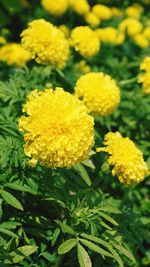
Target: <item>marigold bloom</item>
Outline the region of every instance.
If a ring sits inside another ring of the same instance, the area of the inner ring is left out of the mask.
[[[97,35],[90,27],[86,26],[80,26],[73,29],[71,35],[71,43],[72,45],[75,49],[77,51],[83,56],[86,57],[88,57],[96,55],[99,51],[100,46],[100,42],[98,37]]]
[[[143,27],[143,25],[137,20],[133,18],[129,18],[125,19],[121,22],[119,26],[119,30],[123,32],[123,33],[127,33],[128,36],[132,37],[138,34],[142,31]]]
[[[31,54],[22,47],[21,44],[13,43],[7,43],[7,44],[1,47],[0,50],[0,61],[6,61],[8,65],[12,65],[13,64],[19,67],[21,67],[26,64],[30,59],[31,61]]]
[[[90,5],[89,5],[87,0],[67,0],[69,1],[69,5],[71,9],[73,9],[76,13],[80,15],[84,15],[88,13],[90,9]]]
[[[105,74],[101,72],[97,73],[91,72],[89,73],[84,75],[79,78],[76,83],[75,89],[75,93],[77,97],[82,99],[85,104],[90,112],[97,115],[105,116],[110,114],[115,110],[118,105],[120,101],[120,91],[115,82],[110,76]]]
[[[97,4],[93,6],[92,11],[96,15],[102,20],[108,20],[112,17],[112,13],[111,8],[108,7],[104,5],[100,4]]]
[[[131,141],[127,136],[126,138],[122,137],[120,133],[118,132],[115,133],[111,132],[107,134],[106,133],[104,143],[105,147],[99,148],[97,148],[97,152],[105,152],[109,153],[108,164],[114,166],[112,170],[112,175],[117,175],[121,183],[129,184],[136,183],[137,183],[143,180],[144,178],[148,173],[148,169],[146,164],[144,161],[143,156],[141,152],[136,146],[133,141]]]
[[[149,40],[145,37],[143,33],[139,34],[138,34],[134,36],[134,40],[138,47],[139,46],[141,48],[145,48],[149,47]]]
[[[0,36],[0,45],[2,45],[6,43],[6,39],[4,37]]]
[[[89,25],[93,27],[97,27],[100,23],[101,22],[99,17],[94,14],[93,12],[90,12],[85,15],[85,20]]]
[[[112,16],[117,17],[118,16],[122,16],[122,12],[119,8],[115,7],[111,7],[111,10]]]
[[[57,0],[57,2],[56,2],[53,0],[41,0],[41,4],[46,11],[52,15],[56,16],[60,16],[65,13],[68,7],[68,0]]]
[[[105,27],[107,28],[102,28],[96,29],[96,33],[97,33],[100,40],[101,41],[105,43],[109,43],[115,45],[120,45],[124,42],[125,38],[125,35],[123,33],[116,29],[112,27]]]
[[[144,72],[145,73],[140,74],[138,79],[139,83],[142,83],[143,85],[143,92],[146,94],[150,94],[150,57],[146,57],[146,59],[145,57],[141,65],[140,66],[140,70],[143,70]]]
[[[126,8],[125,12],[128,17],[132,17],[136,19],[139,19],[143,11],[143,7],[142,6],[138,4],[135,4]]]
[[[26,49],[31,53],[33,58],[39,63],[44,64],[49,64],[62,68],[66,63],[69,57],[69,44],[64,35],[59,29],[49,22],[48,22],[43,19],[38,19],[29,23],[29,24],[28,28],[24,30],[21,34],[22,39],[22,43],[25,49]]]
[[[149,41],[150,39],[150,26],[146,27],[143,31],[143,33],[144,37],[148,39]]]
[[[70,29],[65,25],[63,24],[59,26],[59,29],[62,31],[66,38],[69,38],[70,36]]]
[[[77,163],[86,159],[94,141],[94,122],[92,116],[88,115],[86,108],[83,103],[70,93],[66,92],[61,88],[56,88],[56,90],[48,89],[41,91],[35,90],[28,96],[28,100],[23,109],[27,116],[22,116],[19,121],[19,126],[21,131],[25,132],[24,136],[25,144],[24,148],[25,154],[31,158],[31,164],[35,166],[38,161],[43,166],[55,168],[58,167],[70,167]]]

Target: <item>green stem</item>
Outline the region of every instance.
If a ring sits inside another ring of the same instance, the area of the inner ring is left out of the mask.
[[[136,82],[137,81],[137,77],[133,77],[135,78],[128,79],[120,82],[119,84],[122,86],[132,83]]]

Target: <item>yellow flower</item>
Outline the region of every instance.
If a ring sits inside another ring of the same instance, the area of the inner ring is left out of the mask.
[[[150,94],[150,57],[146,57],[146,59],[145,57],[141,65],[140,66],[140,70],[146,71],[145,72],[139,75],[138,82],[143,84],[143,92],[146,94]]]
[[[22,40],[22,44],[24,47],[26,49],[31,53],[33,58],[39,63],[44,64],[50,64],[60,68],[64,67],[69,57],[69,44],[64,35],[59,29],[49,22],[48,22],[43,19],[38,19],[29,23],[29,24],[28,28],[24,30],[21,34]]]
[[[90,112],[97,115],[105,116],[110,114],[115,110],[118,105],[120,101],[120,91],[115,82],[110,76],[105,74],[101,72],[97,73],[95,72],[91,72],[89,73],[84,75],[80,77],[77,81],[75,88],[75,92],[76,96],[80,99],[81,98],[87,107],[89,112]]]
[[[70,29],[65,25],[63,24],[59,26],[59,29],[62,31],[66,38],[69,38],[70,36]]]
[[[56,16],[60,16],[65,13],[68,7],[68,0],[57,0],[57,2],[56,2],[53,0],[41,0],[41,4],[46,11],[52,15]]]
[[[150,26],[146,27],[143,31],[143,33],[144,37],[148,39],[149,41],[150,39]]]
[[[89,25],[93,27],[97,27],[100,23],[100,21],[99,17],[94,14],[93,12],[90,12],[85,15],[85,20]]]
[[[96,29],[96,33],[97,33],[100,40],[101,41],[105,43],[109,43],[115,45],[119,45],[123,43],[125,39],[125,35],[123,33],[116,29],[112,27],[105,27],[107,28],[102,28]]]
[[[117,17],[118,16],[122,16],[122,12],[119,8],[115,7],[111,7],[111,10],[112,16]]]
[[[75,11],[76,13],[80,15],[84,15],[88,13],[90,9],[90,5],[89,5],[87,0],[67,0],[69,1],[69,5],[71,9]]]
[[[142,31],[143,27],[143,25],[137,20],[133,18],[129,18],[125,19],[121,22],[119,26],[119,30],[123,32],[123,33],[127,33],[128,36],[132,37],[136,35]]]
[[[3,44],[7,43],[6,42],[6,39],[4,37],[0,36],[0,45]]]
[[[71,42],[72,46],[76,49],[74,50],[78,51],[82,56],[87,57],[93,56],[95,55],[99,52],[100,44],[99,37],[98,39],[97,35],[90,27],[86,26],[80,26],[73,29],[71,35]]]
[[[22,110],[27,114],[22,116],[19,121],[19,129],[24,132],[24,138],[25,142],[24,149],[26,155],[31,158],[30,164],[35,166],[38,161],[43,166],[55,168],[58,167],[72,167],[73,165],[86,159],[94,142],[94,122],[92,116],[88,115],[86,108],[83,103],[70,93],[66,92],[61,88],[56,88],[55,91],[51,89],[46,89],[43,91],[34,90],[28,97],[27,102]]]
[[[125,12],[128,17],[132,17],[136,19],[139,19],[143,11],[143,7],[141,5],[137,4],[130,6],[126,8]]]
[[[93,6],[92,11],[96,15],[102,20],[108,20],[112,17],[112,13],[111,8],[108,7],[104,5],[100,4],[97,4]]]
[[[143,156],[141,152],[136,146],[133,141],[131,141],[127,136],[126,138],[122,137],[120,133],[118,132],[115,133],[111,132],[107,134],[106,133],[104,144],[107,147],[97,148],[97,152],[105,152],[109,153],[108,164],[114,166],[112,170],[112,175],[117,175],[121,183],[129,184],[136,183],[137,183],[143,180],[144,178],[148,173],[148,169],[146,164],[144,161]]]
[[[134,36],[134,40],[137,45],[141,48],[145,48],[149,47],[149,40],[145,37],[143,33],[139,34],[138,34]]]
[[[91,71],[91,67],[89,66],[85,60],[82,60],[80,61],[74,65],[75,71],[83,74],[88,73]]]
[[[24,49],[21,45],[22,44],[12,43],[7,43],[7,44],[1,47],[0,50],[0,61],[6,61],[8,65],[13,65],[13,64],[19,67],[21,67],[26,64],[30,59],[31,61],[31,56],[29,52]]]

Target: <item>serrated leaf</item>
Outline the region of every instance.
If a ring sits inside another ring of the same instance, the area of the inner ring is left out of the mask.
[[[113,256],[107,251],[103,249],[91,242],[85,239],[81,239],[80,237],[79,241],[80,241],[86,246],[90,249],[100,254],[104,257],[106,256],[111,257]]]
[[[121,245],[119,244],[117,244],[113,242],[112,245],[123,254],[130,259],[135,262],[135,258],[134,257],[131,253],[130,251],[129,251]]]
[[[91,186],[92,184],[91,180],[86,170],[83,165],[79,164],[76,164],[74,167],[74,169],[78,171],[79,172],[81,177],[88,186]]]
[[[7,203],[15,208],[20,210],[23,211],[23,208],[20,202],[10,193],[4,190],[1,190],[0,193],[2,197]]]
[[[58,254],[64,254],[68,252],[74,247],[77,245],[77,240],[74,238],[70,238],[72,239],[69,239],[61,244],[58,249]]]
[[[106,215],[106,214],[102,212],[98,212],[101,217],[102,217],[108,221],[112,224],[116,226],[120,225],[113,219],[108,215]]]
[[[5,260],[4,263],[7,263],[12,264],[21,262],[23,259],[29,256],[35,252],[38,248],[37,246],[26,245],[21,247],[20,247],[15,251],[14,251],[9,254],[12,259],[11,261],[9,260]]]
[[[75,232],[70,226],[66,224],[61,222],[61,221],[58,220],[56,221],[59,226],[60,226],[63,233],[66,233],[74,235],[77,234]]]
[[[79,243],[78,242],[77,249],[78,255],[78,259],[80,266],[81,267],[92,267],[92,263],[90,258],[88,254],[81,244]]]

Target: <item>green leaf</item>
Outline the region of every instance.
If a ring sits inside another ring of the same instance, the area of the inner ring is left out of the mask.
[[[92,267],[92,263],[90,258],[88,254],[85,249],[81,246],[82,245],[78,243],[77,248],[78,255],[78,259],[80,266],[81,267]]]
[[[14,233],[11,231],[7,229],[1,228],[0,226],[0,232],[9,236],[16,238],[18,238],[18,236]]]
[[[61,221],[58,220],[56,221],[59,226],[60,226],[63,233],[68,233],[69,234],[76,235],[76,233],[71,227],[66,224],[61,222]]]
[[[17,182],[13,182],[15,183],[7,183],[6,182],[5,187],[9,187],[10,188],[18,191],[32,193],[33,194],[37,194],[37,192],[33,190],[27,185],[23,184],[25,185],[21,185]]]
[[[107,248],[110,247],[112,247],[111,244],[110,244],[102,239],[99,238],[91,235],[88,235],[84,233],[82,233],[81,236],[86,239],[88,239],[97,243],[101,244]]]
[[[4,263],[8,263],[10,264],[14,263],[18,263],[22,261],[25,258],[29,256],[35,252],[38,248],[37,246],[26,245],[18,248],[17,249],[17,250],[10,253],[9,255],[12,259],[11,261],[9,260],[5,260]]]
[[[60,229],[58,228],[56,228],[53,235],[51,242],[52,246],[54,246],[58,237],[60,233]]]
[[[2,197],[7,203],[15,208],[23,211],[23,208],[20,202],[10,193],[4,190],[1,190],[0,193]]]
[[[74,238],[70,238],[72,239],[69,239],[61,244],[58,249],[58,254],[64,254],[68,252],[74,247],[77,245],[77,240]]]
[[[101,217],[102,217],[108,221],[112,224],[116,226],[120,225],[113,219],[108,215],[106,215],[106,214],[102,212],[98,212]]]
[[[0,224],[0,228],[3,228],[6,229],[4,228],[8,229],[12,229],[16,228],[16,227],[21,225],[21,223],[14,221],[8,221],[4,222]]]
[[[111,252],[114,257],[114,259],[118,262],[120,267],[124,267],[123,261],[122,260],[119,255],[114,249],[109,247],[110,248],[108,248],[110,252]]]
[[[80,175],[84,181],[88,186],[91,186],[92,184],[91,180],[86,170],[83,165],[79,164],[76,164],[74,167],[74,169],[78,171],[80,174]]]
[[[113,242],[112,245],[117,249],[123,254],[130,259],[135,262],[135,259],[131,252],[129,251],[121,245],[119,244],[117,244]]]
[[[105,256],[112,257],[112,255],[108,252],[101,248],[89,241],[85,239],[81,239],[80,237],[79,241],[80,241],[86,246],[90,249],[100,254],[105,257]]]

